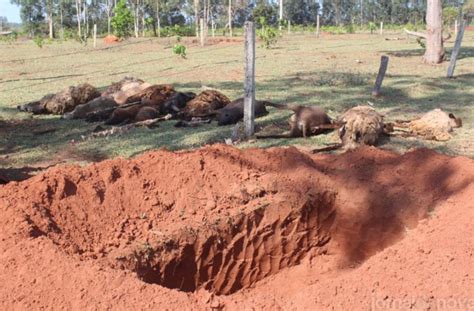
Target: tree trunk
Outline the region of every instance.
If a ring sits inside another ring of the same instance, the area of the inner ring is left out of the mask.
[[[337,1],[333,1],[333,3],[335,14],[335,20],[336,26],[339,26],[341,22],[341,11],[340,4],[339,0],[335,0]]]
[[[279,28],[280,32],[282,29],[282,25],[281,23],[283,19],[283,0],[279,0]]]
[[[49,0],[47,3],[47,14],[48,22],[49,34],[49,38],[52,39],[54,38],[53,23],[53,13],[52,0]]]
[[[49,38],[52,39],[54,38],[53,27],[53,20],[52,16],[48,15],[48,19],[49,31]]]
[[[63,9],[63,1],[61,1],[60,4],[60,16],[61,32],[61,38],[63,41],[64,37],[64,26]]]
[[[87,38],[89,33],[89,22],[87,8],[87,1],[84,1],[84,7],[83,11],[84,17],[84,24],[86,28],[84,33],[84,37]]]
[[[209,34],[208,29],[209,22],[211,11],[211,5],[210,0],[207,0],[206,18],[205,23],[205,33],[207,38]]]
[[[196,37],[199,37],[199,10],[200,12],[199,3],[200,5],[199,0],[194,0],[194,9],[195,21],[195,25]]]
[[[112,5],[111,0],[107,0],[106,6],[107,22],[107,28],[108,34],[110,34],[111,28],[111,21]]]
[[[81,9],[82,3],[81,5],[81,0],[76,0],[76,4],[77,18],[78,30],[78,34],[79,38],[82,38],[81,27]]]
[[[145,37],[146,33],[145,28],[145,22],[146,24],[145,17],[145,10],[143,2],[142,4],[142,37]]]
[[[233,36],[232,25],[232,0],[229,0],[228,13],[228,18],[229,30],[229,34],[231,38]]]
[[[158,37],[161,37],[161,25],[160,16],[159,12],[160,12],[159,0],[156,0],[156,15],[157,23],[158,33]]]
[[[134,16],[134,34],[137,39],[139,35],[139,0],[136,0],[133,6]]]
[[[423,59],[424,62],[430,64],[437,64],[442,62],[445,54],[443,45],[442,30],[443,32],[442,23],[442,7],[441,0],[427,0],[427,10],[426,17],[427,29],[426,50]]]
[[[203,0],[203,15],[202,20],[203,20],[200,24],[201,28],[204,28],[201,31],[201,37],[202,37],[204,33],[204,36],[206,31],[207,15],[207,0]]]

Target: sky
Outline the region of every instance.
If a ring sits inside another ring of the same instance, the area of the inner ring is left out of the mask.
[[[21,22],[20,15],[20,11],[19,7],[10,3],[10,0],[0,0],[0,16],[6,16],[9,22],[19,23]]]

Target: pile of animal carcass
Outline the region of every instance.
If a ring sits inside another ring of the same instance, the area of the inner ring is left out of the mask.
[[[207,89],[198,94],[190,92],[179,92],[171,85],[152,85],[136,78],[127,77],[113,84],[101,93],[95,87],[87,83],[76,86],[72,86],[56,94],[49,94],[37,101],[18,106],[19,110],[36,114],[62,114],[64,119],[84,119],[90,122],[104,121],[108,125],[116,125],[146,121],[169,115],[174,119],[182,120],[176,125],[183,126],[197,124],[201,122],[208,122],[212,119],[217,119],[219,125],[235,124],[243,117],[243,98],[231,102],[229,98],[217,90]],[[256,116],[259,117],[268,113],[265,107],[265,102],[257,100],[256,109]]]
[[[175,127],[195,126],[217,120],[218,125],[235,124],[244,118],[244,98],[239,98],[233,101],[217,90],[207,89],[198,94],[190,92],[179,92],[171,85],[164,84],[153,85],[132,77],[127,77],[118,82],[114,83],[101,93],[93,86],[87,83],[70,87],[56,94],[49,94],[37,101],[18,106],[18,109],[36,114],[62,114],[64,119],[84,119],[90,122],[100,122],[105,121],[106,125],[144,124],[149,127],[159,121],[173,119],[179,120]],[[293,114],[289,119],[289,132],[284,134],[270,135],[257,135],[257,138],[290,138],[311,136],[337,129],[341,143],[314,151],[325,151],[340,148],[353,149],[361,145],[377,145],[384,135],[416,136],[434,140],[448,140],[453,128],[462,126],[462,120],[439,109],[433,110],[417,119],[405,121],[384,122],[384,117],[371,106],[359,106],[349,109],[333,120],[321,107],[290,104],[277,104],[267,101],[257,100],[255,104],[255,116],[259,117],[268,114],[266,106],[272,106],[278,109],[292,110]]]

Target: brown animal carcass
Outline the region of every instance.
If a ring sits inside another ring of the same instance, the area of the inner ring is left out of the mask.
[[[216,118],[219,126],[224,125],[235,124],[239,121],[243,119],[244,115],[244,98],[240,98],[233,101],[227,105],[223,108],[217,111]],[[257,118],[269,114],[266,108],[266,104],[271,105],[271,103],[267,101],[256,100],[254,108],[255,117]]]
[[[215,115],[217,110],[224,107],[230,103],[230,99],[226,96],[218,91],[214,90],[205,90],[195,97],[194,99],[190,100],[182,110],[181,114],[180,114],[183,119],[191,119],[194,117],[201,117],[206,116]]]
[[[65,114],[63,116],[64,119],[86,119],[89,115],[109,110],[111,115],[112,112],[111,109],[118,106],[112,97],[108,96],[102,96],[89,101],[88,103],[76,106],[73,111]]]
[[[136,122],[144,121],[147,120],[159,118],[160,114],[158,110],[154,108],[149,106],[145,106],[140,109],[135,116],[133,121]]]
[[[172,85],[153,85],[140,92],[128,98],[128,103],[141,101],[142,103],[150,106],[154,106],[158,107],[164,103],[168,99],[176,93]]]
[[[290,130],[287,134],[265,135],[257,135],[257,138],[290,138],[305,137],[321,134],[336,127],[333,123],[331,119],[327,114],[324,109],[318,106],[305,106],[293,104],[276,104],[267,102],[266,104],[280,109],[288,109],[294,112],[289,119]]]
[[[97,89],[88,83],[84,83],[77,86],[71,86],[61,92],[54,94],[48,94],[38,101],[31,102],[25,105],[18,106],[19,110],[36,113],[36,114],[40,113],[63,114],[71,111],[77,106],[88,102],[100,96],[100,94]]]
[[[445,141],[450,139],[453,128],[457,128],[462,126],[462,120],[456,117],[451,113],[448,114],[440,109],[435,109],[428,112],[418,119],[406,122],[401,121],[397,122],[396,126],[401,127],[405,127],[409,129],[409,134],[419,136],[429,140]]]
[[[125,105],[125,104],[133,102],[136,98],[137,94],[141,94],[144,91],[150,87],[152,87],[152,85],[148,83],[142,83],[138,84],[131,84],[127,85],[122,89],[114,94],[113,97],[115,101],[116,101],[118,105]]]
[[[154,85],[147,88],[141,92],[129,98],[127,101],[131,103],[137,102],[138,103],[127,107],[122,107],[115,109],[111,116],[106,122],[106,124],[111,125],[120,124],[130,122],[135,122],[137,115],[143,107],[152,107],[159,113],[161,105],[163,105],[175,92],[171,85]],[[141,121],[145,121],[144,116],[148,114],[143,113],[140,117]],[[151,111],[148,108],[148,113]],[[150,116],[155,114],[150,114]]]

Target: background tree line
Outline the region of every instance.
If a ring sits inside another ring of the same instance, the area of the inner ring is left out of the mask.
[[[51,37],[69,37],[90,35],[93,23],[97,25],[99,33],[113,33],[114,17],[117,23],[116,11],[124,10],[130,13],[125,21],[129,28],[126,35],[143,36],[150,31],[154,36],[169,35],[170,29],[179,29],[184,36],[197,33],[200,18],[204,20],[206,27],[217,27],[227,29],[232,33],[232,27],[241,27],[246,20],[260,21],[263,16],[267,24],[275,26],[279,24],[279,2],[275,0],[11,0],[12,3],[20,6],[21,17],[24,31],[31,36],[47,34]],[[346,25],[365,25],[370,22],[381,22],[393,24],[423,24],[426,13],[426,0],[283,0],[283,20],[291,21],[292,25],[315,25],[318,13],[322,24],[339,26]],[[459,4],[458,0],[444,0],[445,15],[456,18],[457,10]],[[464,10],[474,10],[473,0],[468,0]]]

